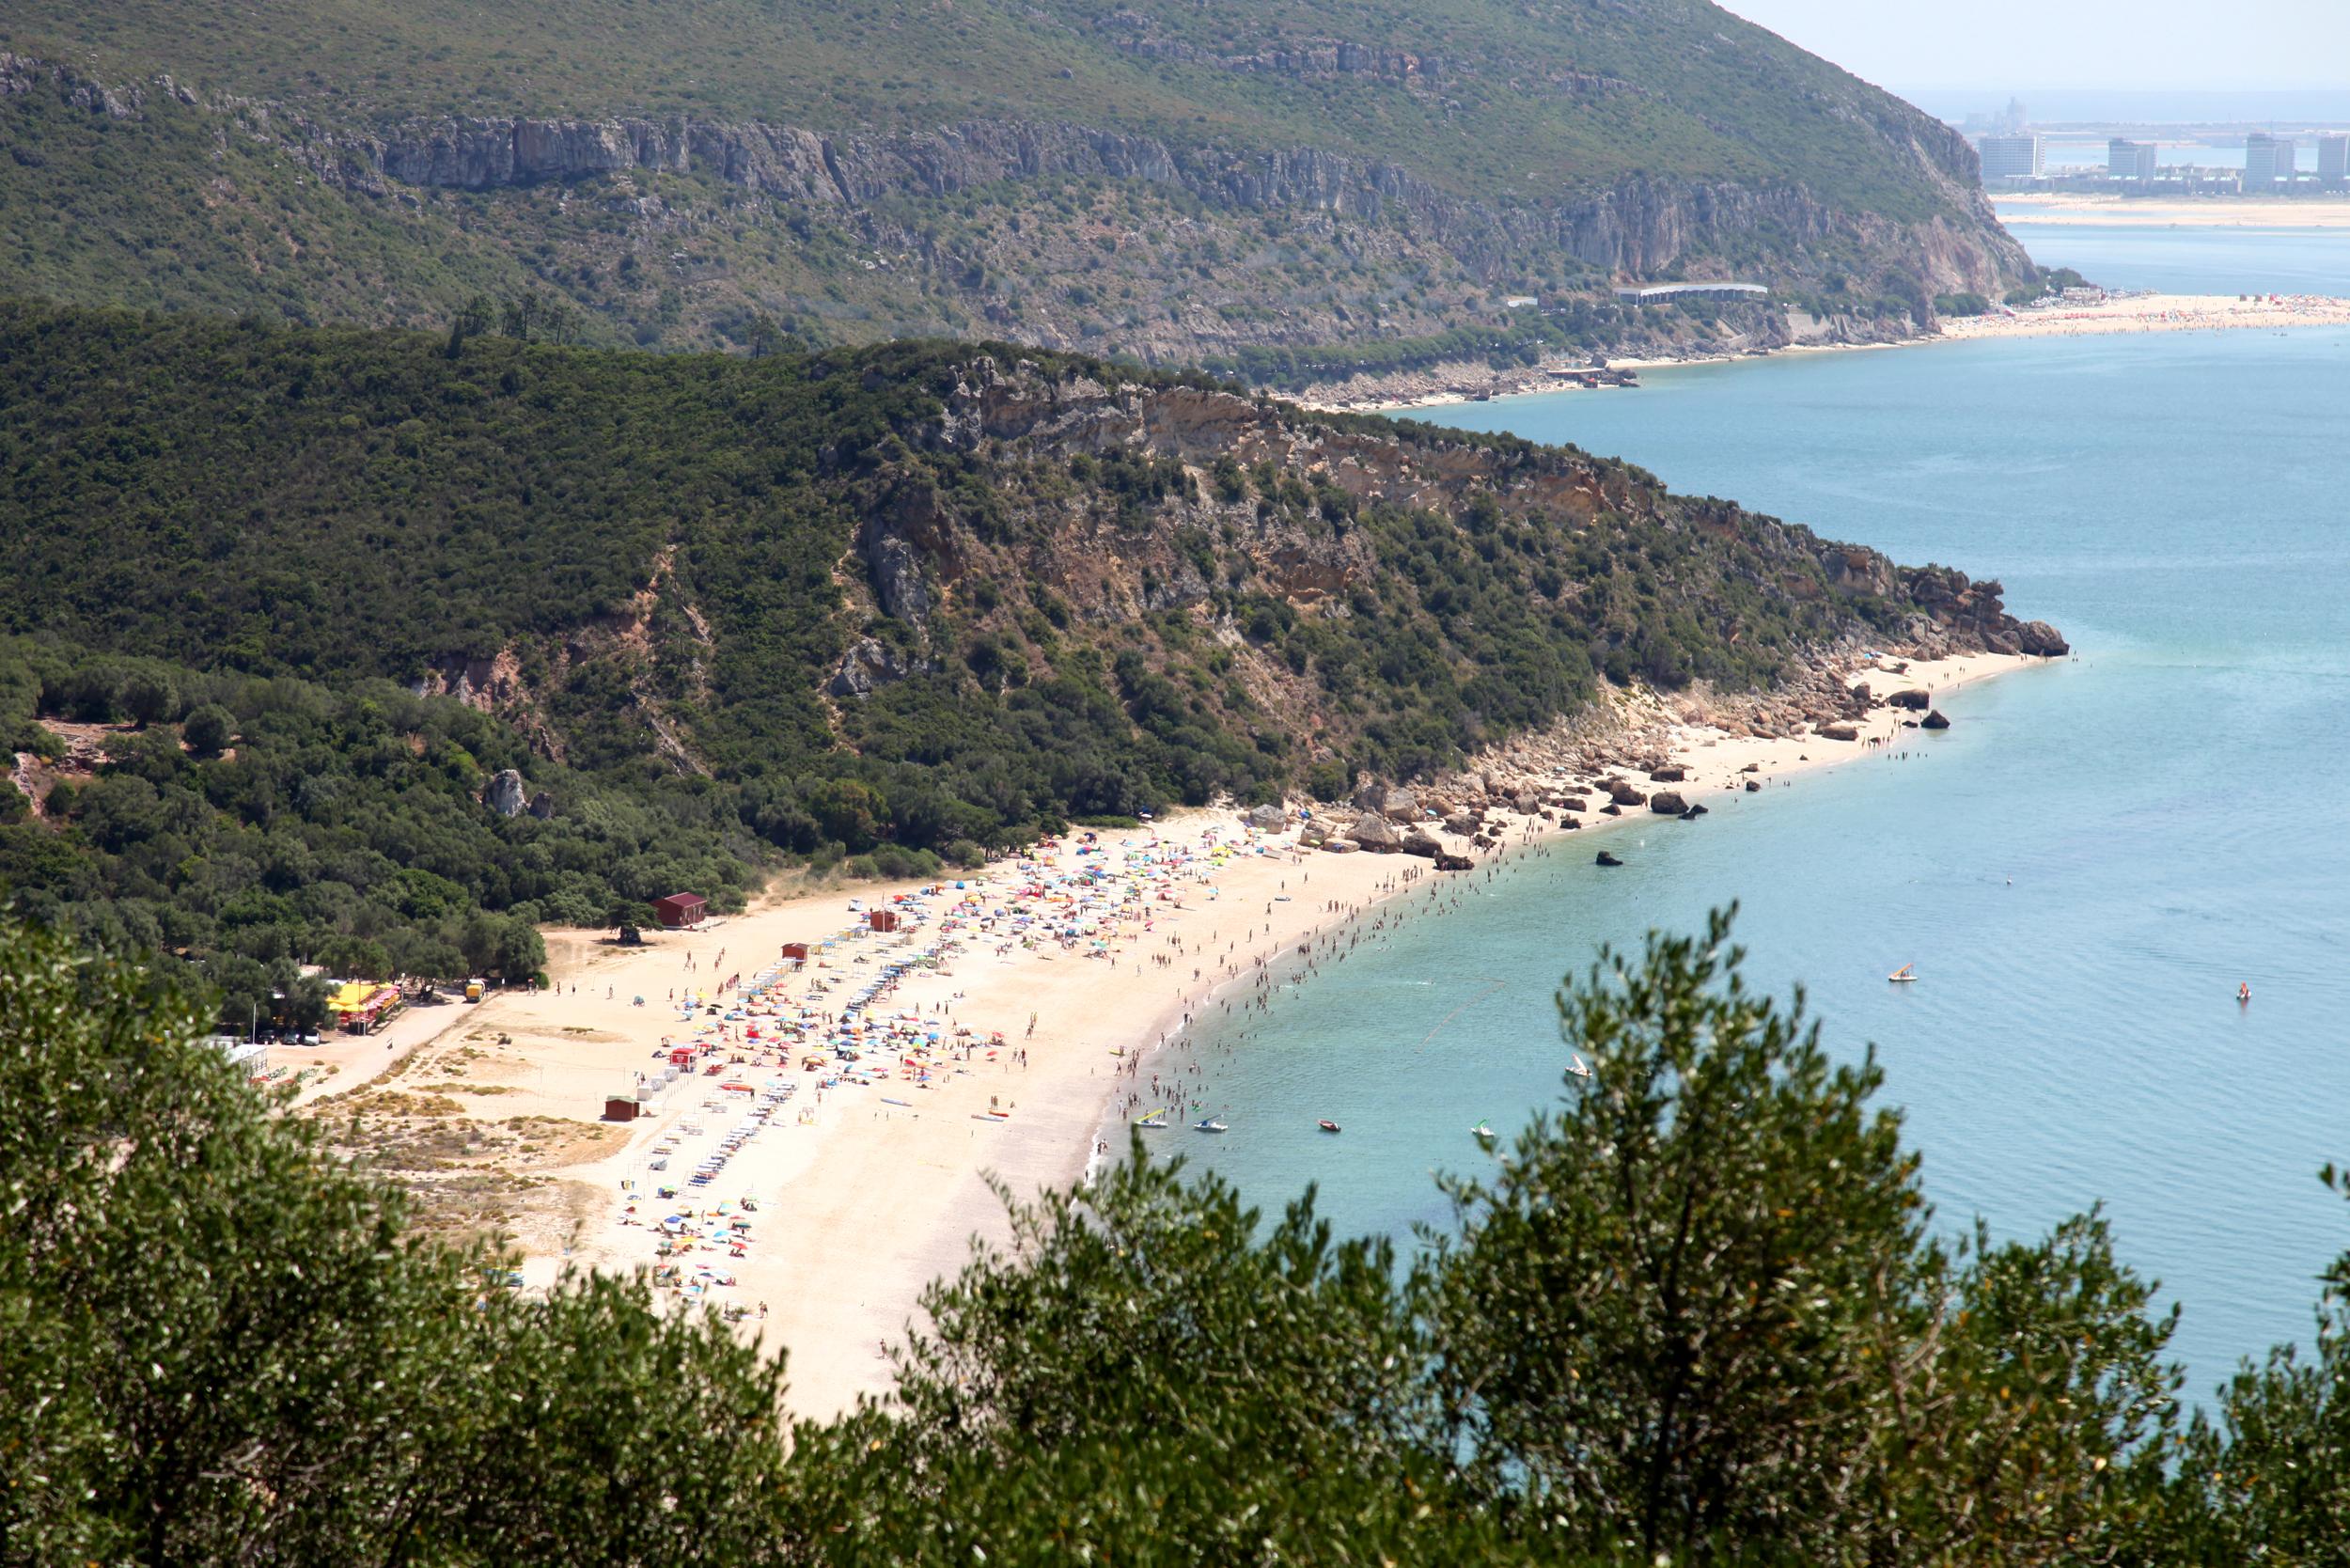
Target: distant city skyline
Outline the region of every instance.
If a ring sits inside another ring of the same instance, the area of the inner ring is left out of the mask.
[[[1908,95],[1965,91],[1999,94],[2068,89],[2125,89],[2224,94],[2311,90],[2340,96],[2350,65],[2350,7],[2340,0],[2246,0],[2217,19],[2210,5],[2184,0],[2114,0],[2054,9],[2036,0],[1980,0],[1957,9],[1884,4],[1884,0],[1722,0],[1728,9],[1873,83]],[[2003,97],[1979,106],[1996,110]]]

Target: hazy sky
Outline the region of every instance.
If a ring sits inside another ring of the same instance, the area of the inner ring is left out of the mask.
[[[2350,81],[2350,0],[2244,0],[2219,7],[2201,0],[1963,0],[1956,4],[1929,4],[1924,0],[1721,0],[1730,9],[1878,85],[1897,90],[1939,87],[2028,91],[2035,87],[2208,89],[2339,87]]]

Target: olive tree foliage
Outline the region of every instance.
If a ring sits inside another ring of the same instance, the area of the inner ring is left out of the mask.
[[[1513,1502],[1590,1547],[1704,1560],[1778,1551],[1813,1561],[2068,1560],[2089,1519],[2108,1520],[2117,1495],[2152,1496],[2176,1377],[2158,1362],[2170,1327],[2142,1316],[2148,1288],[2114,1262],[2102,1220],[2076,1220],[2036,1247],[1949,1247],[1935,1238],[1897,1113],[1869,1105],[1883,1078],[1875,1060],[1832,1061],[1797,997],[1786,1008],[1746,988],[1723,912],[1700,939],[1652,936],[1640,963],[1604,951],[1586,982],[1560,993],[1561,1039],[1591,1067],[1557,1113],[1537,1116],[1489,1178],[1449,1180],[1457,1230],[1432,1237],[1427,1287],[1443,1397],[1471,1472],[1489,1495]]]
[[[923,1300],[928,1322],[899,1353],[895,1396],[843,1428],[800,1435],[797,1513],[808,1539],[831,1538],[830,1561],[1451,1562],[1516,1559],[1494,1513],[1463,1506],[1431,1403],[1430,1352],[1389,1244],[1336,1240],[1308,1192],[1269,1224],[1214,1175],[1185,1184],[1181,1162],[1152,1161],[1137,1137],[1130,1161],[1074,1189],[1009,1205],[1009,1241],[981,1247],[956,1278],[935,1284]],[[822,1452],[871,1450],[870,1486]]]
[[[214,1010],[143,964],[78,949],[59,935],[0,920],[0,1559],[11,1562],[469,1564],[702,1561],[713,1549],[747,1561],[765,1534],[755,1521],[780,1462],[779,1372],[713,1322],[658,1313],[641,1283],[577,1278],[529,1302],[490,1285],[494,1257],[409,1238],[399,1195],[337,1167],[203,1040]]]

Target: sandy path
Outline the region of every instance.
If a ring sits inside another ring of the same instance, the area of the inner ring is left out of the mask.
[[[1020,1196],[1081,1176],[1115,1097],[1150,1079],[1145,1053],[1227,984],[1243,996],[1256,966],[1436,872],[1412,857],[1298,852],[1289,832],[1211,866],[1205,845],[1248,838],[1231,812],[1181,813],[1150,832],[1103,832],[1099,861],[1066,844],[1048,862],[1065,874],[1089,862],[1122,870],[1122,848],[1186,847],[1201,859],[1144,884],[1152,892],[1101,958],[1046,942],[999,954],[995,937],[974,938],[935,970],[913,970],[876,1010],[918,1014],[1007,1038],[1004,1052],[941,1065],[927,1088],[902,1082],[820,1089],[827,1074],[749,1065],[682,1081],[592,1163],[525,1168],[566,1187],[588,1219],[574,1234],[523,1233],[525,1283],[543,1287],[567,1262],[619,1270],[652,1265],[660,1216],[726,1203],[752,1226],[743,1257],[707,1241],[675,1260],[730,1271],[736,1282],[711,1298],[749,1309],[743,1330],[790,1349],[793,1410],[821,1417],[887,1387],[882,1342],[901,1335],[926,1282],[960,1268],[974,1235],[999,1238],[1005,1230],[991,1175]],[[696,932],[653,933],[647,948],[620,949],[601,933],[549,932],[551,990],[438,1008],[399,1086],[457,1096],[468,1117],[595,1122],[609,1093],[632,1091],[637,1073],[657,1070],[663,1039],[683,1040],[706,1015],[683,1022],[669,997],[773,964],[784,942],[819,942],[863,922],[862,911],[912,888],[863,886],[769,902]],[[1678,726],[1667,741],[1691,776],[1674,787],[1693,800],[1872,753],[1907,716],[1888,708],[1870,714],[1861,742],[1750,738]],[[789,998],[830,1011],[885,962],[932,949],[942,937],[936,918],[905,935],[848,937],[782,987]],[[722,1081],[791,1082],[793,1091],[704,1190],[688,1190],[683,1177],[747,1116],[751,1097],[720,1089]],[[2032,661],[1982,654],[1864,676],[1879,692],[1919,683],[1936,692]],[[400,1055],[363,1042],[336,1090]],[[1582,836],[1654,818],[1635,809],[1617,819],[1586,814]],[[1542,824],[1505,816],[1513,843]],[[1019,880],[1012,867],[986,872],[994,889]],[[686,1195],[656,1203],[650,1191],[666,1183]],[[650,1168],[662,1144],[673,1145],[665,1172]]]

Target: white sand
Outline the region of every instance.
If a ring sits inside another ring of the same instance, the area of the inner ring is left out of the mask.
[[[2083,193],[2034,194],[1994,196],[1993,204],[2001,220],[2084,227],[2144,227],[2276,228],[2350,228],[2350,200],[2231,195],[2142,198]]]
[[[1292,832],[1214,870],[1210,882],[1181,875],[1163,884],[1183,907],[1151,899],[1102,959],[1047,942],[998,955],[995,937],[975,939],[939,972],[916,971],[876,1011],[923,1013],[950,1005],[949,1024],[1007,1036],[1005,1053],[937,1068],[930,1084],[818,1090],[821,1074],[752,1064],[687,1082],[590,1162],[532,1172],[571,1183],[586,1222],[574,1238],[550,1224],[521,1234],[529,1286],[550,1282],[566,1260],[615,1270],[653,1264],[656,1220],[682,1208],[758,1202],[743,1258],[713,1241],[678,1258],[733,1275],[710,1299],[751,1309],[743,1329],[791,1350],[791,1403],[796,1413],[822,1417],[888,1386],[883,1341],[900,1337],[927,1281],[960,1268],[973,1235],[1003,1233],[991,1175],[1023,1194],[1081,1175],[1133,1054],[1179,1028],[1185,1008],[1204,1013],[1218,985],[1246,985],[1256,964],[1437,872],[1410,856],[1296,852]],[[766,903],[695,933],[653,934],[648,949],[619,949],[599,933],[549,933],[552,993],[502,995],[409,1017],[440,1031],[408,1061],[401,1087],[472,1082],[464,1114],[488,1120],[538,1116],[588,1123],[654,1059],[662,1038],[691,1035],[666,997],[774,964],[783,942],[822,940],[854,921],[853,899],[870,906],[908,888],[860,887]],[[1740,737],[1678,726],[1668,743],[1690,777],[1670,787],[1722,812],[1763,808],[1773,794],[1742,790],[1750,776],[1776,787],[1804,769],[1868,755],[1908,716],[1888,709],[1869,715],[1861,743]],[[845,942],[790,986],[796,999],[820,979],[837,985],[813,1004],[831,1011],[885,959],[929,949],[940,935],[934,921],[899,946],[879,935]],[[747,1112],[751,1096],[719,1089],[724,1081],[763,1086],[781,1074],[796,1091],[704,1191],[683,1180]],[[2034,661],[1982,654],[1864,676],[1880,692],[1916,683],[1936,692]],[[1154,837],[1170,846],[1246,838],[1233,812],[1193,812],[1160,824]],[[378,1039],[341,1048],[340,1090],[403,1058]],[[1653,816],[1630,810],[1621,819],[1587,814],[1579,839]],[[1147,845],[1152,833],[1103,832],[1104,848]],[[675,1142],[666,1172],[647,1168],[662,1142]],[[648,1196],[662,1182],[687,1195],[666,1203]],[[1016,879],[1000,864],[986,874],[996,888]],[[1516,839],[1542,824],[1509,817]],[[1064,869],[1079,864],[1070,844],[1055,859]],[[639,1200],[632,1216],[622,1184],[634,1183]]]
[[[1950,340],[2215,330],[2275,330],[2350,324],[2350,299],[2311,295],[2267,296],[2243,300],[2232,295],[2152,294],[2094,305],[1945,321],[1942,337]]]

